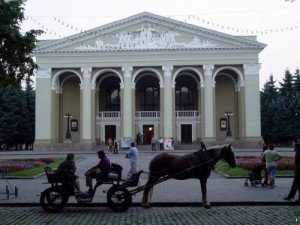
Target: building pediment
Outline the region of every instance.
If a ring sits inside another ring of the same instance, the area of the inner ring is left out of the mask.
[[[77,34],[58,40],[48,42],[37,47],[35,52],[89,52],[102,51],[107,52],[114,51],[145,51],[170,50],[174,49],[179,50],[216,49],[247,49],[262,50],[266,45],[243,37],[239,37],[230,35],[204,28],[145,12],[124,19]]]

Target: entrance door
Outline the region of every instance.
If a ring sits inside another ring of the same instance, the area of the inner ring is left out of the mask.
[[[151,140],[154,135],[154,125],[143,125],[143,143],[144,145],[148,145],[151,144]]]
[[[114,139],[116,138],[116,126],[114,125],[106,125],[105,128],[105,141],[106,145],[109,138]]]
[[[192,142],[192,125],[190,124],[182,124],[181,127],[181,143],[187,144],[191,144]]]

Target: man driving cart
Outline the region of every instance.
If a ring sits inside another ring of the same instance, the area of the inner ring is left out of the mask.
[[[108,176],[109,171],[110,173],[111,165],[110,160],[106,157],[105,153],[103,150],[99,150],[97,153],[100,160],[98,164],[95,166],[91,168],[85,173],[86,179],[86,186],[89,187],[88,191],[89,193],[93,193],[93,187],[92,180],[93,178],[97,178],[99,180],[107,180]]]

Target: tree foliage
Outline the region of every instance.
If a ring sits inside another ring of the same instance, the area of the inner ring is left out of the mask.
[[[300,99],[297,99],[293,81],[293,76],[289,70],[285,70],[285,75],[282,82],[279,82],[279,87],[277,88],[274,80],[272,74],[269,80],[265,84],[262,92],[261,93],[261,113],[262,135],[267,143],[272,142],[280,143],[286,145],[291,143],[292,141],[300,138]],[[294,77],[299,77],[300,80],[299,68],[297,69],[294,75]]]
[[[30,116],[30,112],[34,106],[32,103],[34,103],[34,93],[24,90],[10,86],[0,89],[0,147],[8,149],[20,149],[22,144],[28,145],[27,147],[33,143],[34,139],[34,130],[31,128],[34,123],[34,116]]]
[[[10,1],[0,0],[0,69],[0,90],[9,85],[16,87],[20,87],[22,82],[26,80],[26,77],[30,77],[33,75],[33,71],[37,66],[32,57],[32,52],[36,46],[36,36],[43,32],[39,30],[31,30],[22,35],[20,31],[20,24],[24,19],[24,7],[23,9],[24,0],[14,1]]]

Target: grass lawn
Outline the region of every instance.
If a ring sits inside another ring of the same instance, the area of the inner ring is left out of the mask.
[[[247,177],[250,170],[247,170],[243,168],[239,167],[234,168],[230,168],[226,162],[220,161],[216,164],[216,169],[224,174],[228,175],[230,177]],[[277,170],[277,175],[283,176],[284,175],[293,176],[294,172],[294,170]],[[262,170],[262,174],[263,176],[263,172]]]
[[[17,172],[7,173],[8,177],[28,178],[31,178],[37,175],[44,173],[44,166],[40,166],[32,169],[25,169]],[[53,169],[58,167],[61,162],[65,160],[65,156],[64,158],[57,158],[59,159],[45,166],[49,166]],[[85,158],[83,157],[75,157],[75,161],[79,161],[81,160]]]

